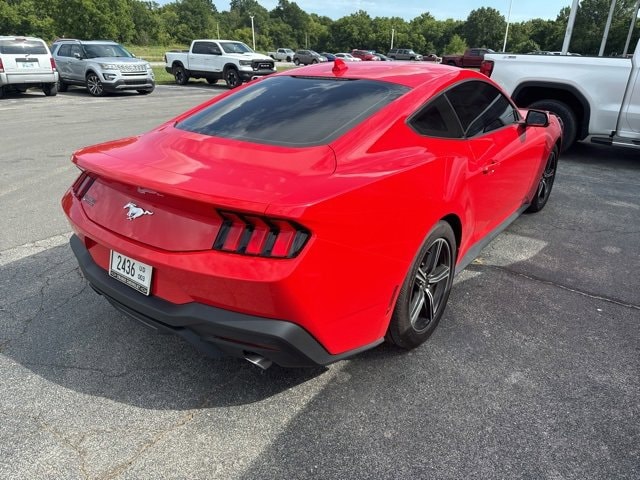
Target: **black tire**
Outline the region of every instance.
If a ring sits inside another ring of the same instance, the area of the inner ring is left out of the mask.
[[[101,97],[105,95],[104,87],[98,75],[93,72],[89,72],[86,77],[86,87],[91,95],[97,97]]]
[[[63,81],[62,78],[59,77],[58,83],[57,86],[58,92],[66,92],[68,89],[68,84]]]
[[[294,59],[294,64],[297,66],[301,65],[300,64],[300,60],[297,58]]]
[[[317,64],[318,60],[317,62],[317,59],[313,58],[311,63],[313,64]]]
[[[399,347],[406,349],[412,349],[423,343],[432,334],[443,315],[453,282],[457,249],[454,233],[448,222],[439,221],[427,236],[417,254],[413,264],[401,288],[389,326],[386,336],[387,341]]]
[[[218,81],[218,79],[216,78],[207,78],[207,83],[211,85],[215,85]]]
[[[45,96],[56,96],[58,92],[57,82],[55,83],[44,84],[42,89]]]
[[[173,68],[173,73],[176,84],[181,85],[186,85],[189,80],[189,75],[186,69],[181,65],[175,65]]]
[[[449,61],[445,64],[452,66],[457,66],[455,62],[456,61]]]
[[[291,57],[289,56],[287,56],[286,59],[287,62],[291,62]]]
[[[4,86],[0,86],[0,99],[4,97],[6,93],[5,87]]]
[[[224,79],[226,83],[228,88],[232,89],[237,87],[241,85],[242,81],[239,75],[238,70],[234,67],[228,67],[224,72]]]
[[[576,116],[572,109],[566,103],[556,100],[540,100],[528,105],[527,108],[543,110],[546,110],[556,115],[560,120],[563,130],[563,137],[562,141],[561,152],[567,151],[575,142],[577,135],[577,128],[578,128]]]
[[[527,208],[526,213],[536,213],[543,209],[549,199],[556,175],[559,155],[557,145],[550,153],[540,179],[534,196],[529,207]]]

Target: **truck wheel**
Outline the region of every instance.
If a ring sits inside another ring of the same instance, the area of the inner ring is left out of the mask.
[[[456,66],[456,65],[455,61],[447,61],[447,63],[445,64],[452,66]]]
[[[289,63],[291,62],[291,57],[289,56],[286,57],[286,62],[290,62]]]
[[[550,100],[541,100],[534,102],[527,106],[527,108],[535,109],[546,110],[556,115],[560,120],[563,132],[561,152],[567,151],[575,142],[577,134],[577,123],[576,116],[572,109],[565,103],[557,100]]]
[[[174,78],[176,83],[180,85],[185,85],[187,84],[189,80],[189,76],[187,72],[184,68],[183,66],[179,65],[173,67],[173,72]]]
[[[228,87],[231,89],[238,87],[242,82],[239,75],[238,71],[233,66],[224,71],[224,79]]]
[[[301,65],[300,64],[300,60],[297,58],[295,59],[294,60],[294,64],[297,66]]]

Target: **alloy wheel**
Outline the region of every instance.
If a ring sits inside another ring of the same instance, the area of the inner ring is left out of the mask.
[[[415,275],[410,303],[410,324],[417,333],[421,333],[427,330],[432,321],[436,318],[445,304],[443,300],[447,291],[449,279],[452,274],[453,260],[449,244],[444,238],[437,238],[428,248]]]
[[[96,74],[91,74],[87,76],[86,83],[87,88],[91,95],[96,96],[102,96],[104,93],[104,88],[102,83]]]

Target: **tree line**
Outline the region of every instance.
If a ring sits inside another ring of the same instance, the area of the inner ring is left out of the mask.
[[[398,17],[371,17],[364,9],[336,20],[304,11],[294,1],[280,0],[275,8],[269,11],[256,0],[231,0],[229,11],[218,11],[212,0],[176,0],[161,6],[157,2],[140,0],[0,0],[0,35],[33,35],[51,41],[57,38],[110,39],[133,45],[186,45],[194,38],[224,38],[241,40],[251,46],[255,32],[256,49],[265,51],[280,47],[311,48],[320,51],[348,51],[354,48],[363,48],[386,52],[390,48],[392,33],[395,47],[411,48],[420,53],[461,53],[467,46],[492,48],[497,51],[502,50],[506,24],[506,18],[496,9],[484,7],[473,10],[465,20],[437,20],[428,11],[408,21]],[[556,51],[561,49],[570,10],[565,6],[554,20],[535,19],[510,24],[507,51],[521,53],[542,50]],[[610,6],[610,0],[583,0],[578,11],[570,50],[582,54],[597,54]],[[618,0],[605,54],[622,53],[636,0]],[[639,36],[634,33],[634,46]],[[252,32],[251,16],[255,27]]]

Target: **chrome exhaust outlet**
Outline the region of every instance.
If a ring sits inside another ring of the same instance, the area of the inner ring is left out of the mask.
[[[251,77],[250,81],[254,81],[260,78],[260,76],[255,75]]]
[[[253,353],[248,352],[243,356],[247,361],[257,366],[263,370],[267,370],[271,366],[273,362],[270,360],[260,355]]]

